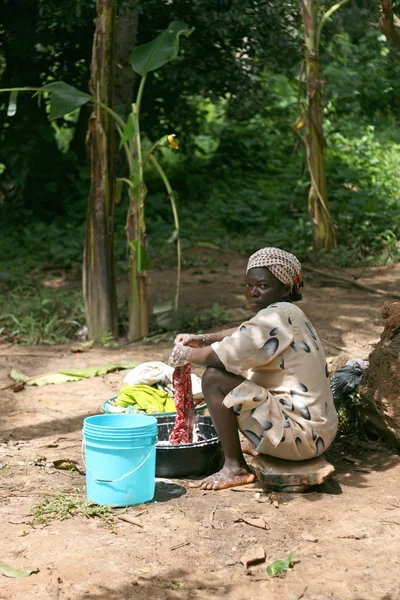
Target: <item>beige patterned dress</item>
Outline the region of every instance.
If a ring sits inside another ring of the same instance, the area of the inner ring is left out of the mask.
[[[338,423],[328,376],[328,370],[322,344],[312,325],[300,308],[293,303],[281,302],[271,305],[240,326],[234,334],[211,346],[228,371],[247,378],[224,398],[224,406],[233,408],[237,416],[239,428],[259,453],[290,460],[306,460],[322,454],[332,443],[336,435]]]

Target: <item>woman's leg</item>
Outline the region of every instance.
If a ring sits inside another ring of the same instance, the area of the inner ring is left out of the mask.
[[[217,490],[247,484],[253,482],[255,477],[249,470],[242,453],[239,438],[237,418],[232,409],[224,406],[223,401],[227,394],[244,381],[243,377],[234,375],[224,370],[210,367],[203,373],[202,384],[203,393],[212,419],[223,448],[225,459],[224,467],[220,471],[201,481],[191,486],[209,490]]]

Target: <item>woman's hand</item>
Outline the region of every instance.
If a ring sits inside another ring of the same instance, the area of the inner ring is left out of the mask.
[[[168,364],[172,367],[182,366],[191,360],[191,356],[194,350],[192,347],[186,346],[181,343],[175,343],[171,354],[169,358]]]
[[[180,345],[187,346],[193,348],[201,348],[211,344],[211,340],[208,340],[209,336],[203,334],[197,335],[193,334],[181,333],[176,336],[174,343],[176,345]]]

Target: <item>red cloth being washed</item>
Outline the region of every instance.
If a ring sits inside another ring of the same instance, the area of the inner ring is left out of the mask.
[[[192,393],[191,376],[191,366],[189,362],[182,366],[175,367],[173,375],[174,399],[176,410],[176,415],[175,424],[169,438],[169,443],[174,445],[187,443],[191,443],[193,438],[193,432],[195,420],[195,407]]]

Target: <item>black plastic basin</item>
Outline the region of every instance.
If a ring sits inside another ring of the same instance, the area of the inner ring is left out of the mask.
[[[168,441],[171,432],[174,426],[175,420],[175,416],[161,416],[157,418],[158,424],[158,442],[156,452],[156,476],[168,478],[172,477],[179,478],[211,474],[217,471],[222,467],[224,458],[223,452],[214,427],[211,418],[207,416],[196,415],[196,425],[199,435],[205,440],[190,444],[172,445],[159,443]]]

